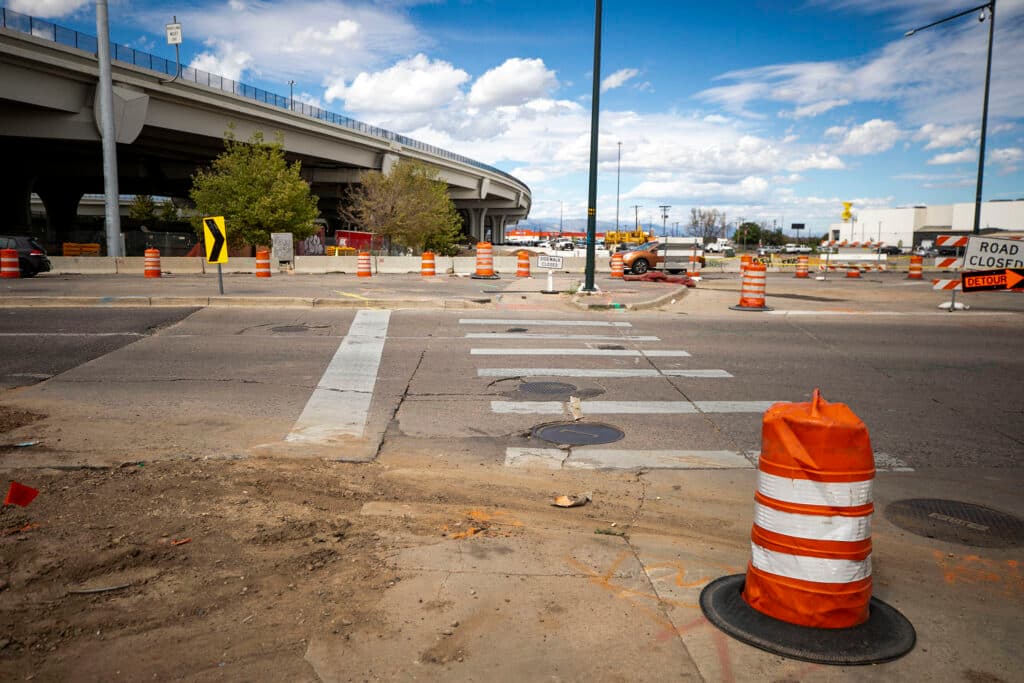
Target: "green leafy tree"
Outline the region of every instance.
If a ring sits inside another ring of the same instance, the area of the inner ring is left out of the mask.
[[[437,179],[437,173],[415,160],[401,160],[393,166],[388,174],[375,171],[364,174],[360,185],[351,191],[347,203],[339,208],[340,217],[368,231],[389,238],[392,242],[411,249],[416,253],[429,249],[443,255],[455,254],[461,235],[461,220],[448,194],[446,183]]]
[[[130,218],[142,224],[154,225],[158,219],[158,207],[152,196],[148,195],[135,195],[129,207],[129,218]]]
[[[216,158],[209,169],[201,169],[194,174],[190,194],[199,215],[192,222],[198,234],[202,234],[201,217],[206,216],[224,215],[228,244],[233,247],[248,245],[270,245],[270,233],[289,232],[299,241],[316,232],[314,221],[319,215],[316,196],[311,194],[309,185],[300,175],[301,166],[298,161],[289,165],[284,157],[283,138],[279,133],[274,142],[265,142],[262,132],[256,131],[248,141],[237,141],[230,127],[224,138],[225,151]]]

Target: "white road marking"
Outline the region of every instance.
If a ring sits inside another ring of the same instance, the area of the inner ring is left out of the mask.
[[[650,357],[690,357],[690,353],[680,350],[656,350],[646,351],[626,349],[558,348],[517,348],[497,349],[474,348],[470,350],[470,355],[514,355],[521,356],[544,355],[591,356]]]
[[[385,310],[362,310],[357,312],[347,335],[342,341],[286,441],[297,442],[328,443],[340,437],[362,437],[364,431],[388,328],[390,312]]]
[[[629,336],[607,335],[569,335],[534,333],[467,333],[463,337],[478,339],[505,339],[528,340],[554,340],[577,341],[612,341],[625,343],[632,342],[660,341],[658,336]]]
[[[459,324],[470,325],[503,325],[526,326],[585,326],[626,328],[633,326],[628,322],[569,320],[534,320],[471,318],[459,319]]]
[[[596,401],[586,400],[580,402],[580,410],[582,414],[598,415],[611,414],[695,414],[699,412],[710,413],[761,413],[778,401]],[[560,414],[564,412],[566,403],[553,401],[539,402],[527,401],[520,402],[508,401],[491,401],[491,411],[500,414]]]
[[[659,377],[665,376],[699,378],[732,378],[731,374],[723,370],[717,369],[671,370],[660,371],[653,369],[590,369],[568,368],[477,368],[478,377],[496,377],[500,378],[515,377],[570,377],[593,378],[612,378]]]
[[[944,316],[942,312],[924,312],[920,311],[912,312],[884,311],[822,310],[774,310],[764,312],[769,315],[816,316],[842,316],[847,315],[893,317],[919,317]],[[985,316],[1006,315],[1007,313],[995,311],[971,312],[971,316]]]
[[[739,452],[722,450],[657,450],[599,449],[577,448],[570,452],[560,449],[538,448],[511,448],[506,448],[505,467],[543,467],[551,469],[632,469],[638,468],[651,469],[753,469],[751,462]]]

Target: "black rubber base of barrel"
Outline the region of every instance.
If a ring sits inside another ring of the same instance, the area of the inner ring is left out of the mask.
[[[771,307],[766,306],[760,307],[748,307],[736,305],[728,307],[732,310],[743,311],[768,311],[775,310]]]
[[[484,276],[475,274],[471,274],[471,279],[480,279],[495,280],[501,278],[497,274],[489,276]]]
[[[745,574],[720,577],[706,586],[699,597],[703,613],[716,627],[740,641],[769,652],[793,659],[829,665],[864,665],[881,663],[897,659],[913,649],[916,641],[916,630],[900,612],[883,602],[874,598],[870,600],[868,621],[856,627],[840,629],[812,628],[788,623],[770,617],[749,606],[741,596],[745,581]]]

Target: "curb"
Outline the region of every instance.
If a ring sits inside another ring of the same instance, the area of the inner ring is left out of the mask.
[[[642,310],[659,307],[670,301],[683,298],[688,292],[689,288],[684,285],[672,291],[667,292],[651,300],[629,303],[589,303],[581,300],[579,294],[574,297],[572,303],[583,310]]]
[[[248,307],[327,308],[354,309],[362,308],[409,309],[475,309],[486,308],[494,303],[491,298],[468,299],[361,299],[357,300],[295,297],[262,297],[252,296],[230,297],[173,296],[165,297],[131,296],[22,296],[0,298],[0,308],[71,307],[178,307],[197,308],[214,307],[219,308]]]

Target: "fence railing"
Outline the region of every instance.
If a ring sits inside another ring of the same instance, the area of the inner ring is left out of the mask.
[[[500,175],[522,185],[522,181],[499,169],[464,156],[361,121],[224,77],[191,67],[181,67],[178,80],[208,87],[273,106],[348,129],[397,143],[445,159],[465,164]],[[5,28],[94,54],[98,53],[98,38],[54,23],[0,7],[0,27]],[[111,42],[111,56],[113,60],[154,71],[173,77],[179,68],[175,62],[137,49]]]

